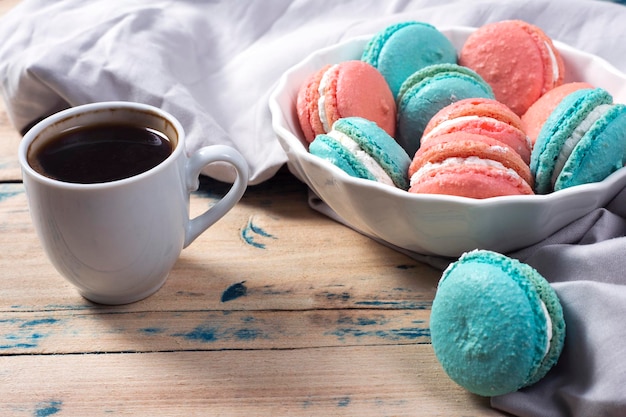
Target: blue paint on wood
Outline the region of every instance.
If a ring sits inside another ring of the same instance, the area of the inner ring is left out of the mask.
[[[43,319],[40,319],[32,320],[25,322],[20,325],[21,328],[36,326],[48,324],[54,324],[58,322],[60,320],[53,318],[47,318]]]
[[[60,412],[61,411],[62,401],[54,400],[48,402],[40,403],[37,405],[34,416],[37,417],[46,417],[51,416]]]
[[[244,241],[249,245],[261,249],[265,249],[267,244],[256,241],[256,237],[260,237],[272,239],[276,239],[276,237],[262,229],[262,228],[254,224],[252,216],[245,227],[241,229],[241,236]]]
[[[5,342],[0,341],[0,350],[19,349],[31,349],[39,347],[40,340],[49,336],[49,334],[42,330],[61,321],[61,320],[53,318],[43,318],[41,319],[28,320],[16,319],[6,319],[0,320],[0,324],[7,324],[13,327],[13,333],[8,333],[5,329],[5,334],[1,336]],[[39,331],[33,331],[36,327]]]
[[[164,329],[159,328],[155,327],[147,327],[149,328],[144,328],[140,329],[141,332],[147,334],[159,334],[164,332]]]
[[[338,399],[337,406],[340,407],[346,407],[350,405],[351,399],[350,397],[345,397]]]
[[[213,342],[218,339],[217,334],[217,329],[210,327],[206,327],[201,325],[198,326],[190,332],[181,334],[176,334],[173,336],[181,336],[188,340],[199,341],[205,343]]]
[[[393,329],[388,332],[390,334],[395,338],[395,337],[403,339],[412,339],[412,340],[424,337],[430,338],[430,328],[411,327],[413,328],[407,328]]]
[[[0,350],[17,349],[15,348],[20,349],[20,348],[25,349],[29,349],[37,347],[37,344],[27,343],[15,343],[17,344],[1,345],[0,346]]]
[[[324,294],[326,299],[330,301],[337,300],[344,302],[348,301],[351,297],[350,293],[346,292],[338,293],[333,293],[327,292]]]
[[[224,291],[221,298],[221,302],[226,302],[231,301],[238,298],[247,295],[247,287],[244,285],[245,281],[237,283],[230,286]]]
[[[243,328],[245,329],[241,329],[234,332],[234,335],[237,339],[242,340],[247,340],[245,341],[253,340],[257,339],[260,335],[260,331],[253,329],[249,329]]]
[[[374,325],[379,323],[376,320],[372,319],[362,318],[358,318],[357,323],[358,325],[365,326]]]
[[[8,199],[21,194],[24,193],[24,187],[20,184],[0,184],[0,203]]]
[[[380,315],[373,318],[364,317],[360,317],[356,318],[349,316],[343,316],[337,319],[337,324],[344,325],[366,326],[379,325],[387,324],[389,320],[384,318],[384,316]]]
[[[237,328],[219,329],[219,327],[208,325],[199,325],[189,332],[185,333],[178,333],[171,335],[177,337],[182,337],[188,340],[201,342],[202,343],[211,343],[220,340],[224,340],[235,339],[241,341],[253,341],[260,338],[267,338],[267,335],[264,335],[263,332],[257,329],[245,327],[243,328]]]
[[[407,340],[412,341],[422,338],[430,338],[430,329],[418,327],[404,328],[385,330],[365,330],[357,328],[347,327],[341,327],[331,331],[327,332],[324,334],[335,336],[342,341],[349,337],[355,338],[368,337],[374,337],[386,340],[395,341]]]

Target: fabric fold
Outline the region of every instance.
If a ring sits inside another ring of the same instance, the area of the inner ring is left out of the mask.
[[[109,0],[64,0],[25,0],[0,20],[0,85],[9,117],[17,130],[24,131],[36,121],[60,109],[95,101],[116,100],[137,101],[158,106],[178,117],[187,132],[189,152],[210,144],[227,144],[241,151],[250,166],[252,185],[270,179],[288,159],[273,133],[267,99],[280,75],[315,50],[355,36],[373,33],[393,22],[419,19],[439,27],[474,26],[505,19],[521,19],[540,26],[550,37],[607,60],[622,72],[626,72],[626,7],[607,2],[586,0],[479,0],[468,2],[453,0],[362,1],[300,0],[201,2],[190,0],[119,0],[113,5]],[[492,399],[492,407],[520,416],[619,416],[626,414],[626,327],[626,236],[626,192],[622,192],[612,202],[563,228],[536,245],[508,254],[532,265],[548,278],[563,302],[567,327],[566,345],[559,363],[539,383],[518,392]],[[442,269],[453,259],[421,255],[394,248],[417,260]],[[212,165],[204,173],[224,182],[235,178],[228,166]],[[338,221],[343,221],[312,192],[309,201],[311,207]]]

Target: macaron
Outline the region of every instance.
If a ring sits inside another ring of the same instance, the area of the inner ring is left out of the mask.
[[[299,90],[296,102],[297,116],[305,138],[308,144],[319,134],[328,132],[336,120],[346,117],[357,116],[374,121],[391,136],[395,134],[396,112],[395,101],[390,89],[381,73],[370,65],[359,60],[343,61],[338,64],[325,66],[310,76]]]
[[[396,99],[397,103],[397,126],[396,139],[409,155],[414,155],[420,145],[421,137],[430,119],[443,108],[457,101],[467,98],[495,98],[492,89],[476,72],[456,64],[436,64],[425,67],[409,76],[402,84]]]
[[[598,88],[594,89],[581,89],[566,96],[549,116],[539,134],[531,155],[530,169],[535,178],[535,191],[539,194],[544,194],[578,185],[601,181],[615,171],[623,167],[626,157],[626,105],[613,103],[612,96],[605,90]]]
[[[536,100],[551,89],[563,83],[565,70],[563,60],[552,41],[539,27],[520,20],[505,20],[481,26],[470,35],[461,49],[459,56],[459,63],[476,71],[491,85],[495,94],[495,98],[508,106],[519,116],[523,115]]]
[[[505,105],[493,99],[475,98],[461,100],[443,108],[431,118],[424,131],[421,141],[421,146],[433,137],[446,133],[461,131],[485,135],[496,139],[515,150],[522,158],[527,165],[530,161],[531,143],[522,126],[522,120]]]
[[[566,327],[561,304],[557,294],[543,276],[529,265],[495,252],[484,250],[476,250],[464,254],[444,271],[433,301],[430,318],[431,340],[436,357],[449,377],[458,384],[473,393],[483,396],[495,396],[510,393],[541,380],[559,359],[563,347]]]
[[[532,104],[526,112],[521,118],[523,124],[523,128],[533,144],[535,143],[540,131],[548,117],[564,97],[575,91],[585,88],[595,88],[591,84],[584,82],[571,82],[563,84],[548,91]]]
[[[457,63],[457,52],[451,41],[435,27],[427,23],[414,21],[407,21],[390,25],[375,34],[365,47],[361,59],[378,69],[387,81],[395,98],[402,83],[414,72],[429,65],[441,63]]]
[[[515,150],[488,136],[460,131],[435,136],[422,146],[416,153],[409,167],[408,174],[410,181],[409,192],[421,194],[441,194],[480,199],[508,195],[532,195],[532,177],[528,166]]]
[[[310,153],[328,161],[352,176],[376,181],[405,190],[409,187],[407,173],[411,160],[404,150],[398,145],[396,141],[374,122],[358,117],[349,117],[340,119],[334,123],[331,130],[326,134],[318,135],[309,146]]]

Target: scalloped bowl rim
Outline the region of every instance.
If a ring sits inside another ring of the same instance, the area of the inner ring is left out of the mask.
[[[373,35],[365,35],[346,40],[320,49],[310,54],[299,63],[293,66],[282,75],[271,94],[269,100],[273,128],[288,157],[288,165],[293,174],[307,184],[319,197],[333,208],[333,204],[325,198],[309,176],[308,167],[314,167],[330,172],[333,178],[347,187],[355,187],[392,199],[400,199],[408,204],[414,204],[427,206],[433,204],[447,204],[461,209],[492,208],[505,209],[519,204],[528,205],[552,205],[573,199],[579,201],[590,196],[600,199],[605,203],[626,185],[626,169],[620,169],[601,182],[581,185],[543,195],[519,196],[502,196],[485,199],[475,199],[447,195],[425,194],[415,194],[383,184],[374,181],[352,177],[336,166],[309,153],[290,125],[285,111],[295,113],[295,89],[293,82],[296,75],[317,61],[332,63],[327,57],[351,48],[358,51]],[[626,84],[626,76],[606,61],[596,56],[576,49],[560,42],[554,41],[555,45],[564,57],[573,57],[596,65]],[[466,37],[474,28],[456,26],[440,29],[445,35]],[[401,248],[425,254],[434,254],[448,256],[456,256],[460,254],[458,250],[442,253],[447,251],[421,250],[420,244],[413,248],[401,244]],[[358,230],[362,229],[352,224],[350,213],[338,213],[347,224]],[[286,100],[292,104],[290,109],[283,109],[281,102]],[[588,211],[575,216],[572,221],[585,215]],[[383,238],[393,246],[397,243]],[[473,249],[469,247],[462,251]],[[374,238],[381,238],[375,234]],[[593,85],[599,86],[597,82]]]

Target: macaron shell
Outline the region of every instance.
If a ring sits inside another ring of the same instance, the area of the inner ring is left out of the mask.
[[[457,74],[466,76],[473,79],[476,83],[485,86],[492,93],[491,89],[487,83],[482,79],[480,75],[471,69],[457,64],[444,63],[442,64],[436,64],[425,67],[413,73],[403,82],[396,98],[397,103],[402,101],[409,90],[414,90],[416,86],[430,78],[443,74],[452,75]],[[452,102],[461,100],[462,98],[459,99]]]
[[[397,187],[404,190],[408,189],[408,178],[407,174],[411,159],[395,140],[390,136],[386,132],[373,122],[359,117],[351,117],[338,120],[333,126],[334,129],[345,134],[351,138],[368,154],[378,162],[378,163],[389,176]]]
[[[530,160],[531,148],[529,139],[523,131],[511,125],[496,119],[484,116],[462,116],[456,119],[452,119],[444,125],[439,125],[437,129],[424,134],[421,140],[422,147],[434,137],[449,133],[459,132],[463,132],[481,135],[490,137],[498,141],[516,151],[520,156],[525,164],[529,164]]]
[[[593,125],[576,146],[566,163],[554,186],[555,191],[578,185],[602,181],[612,173],[623,167],[626,160],[626,105],[616,103],[606,114]]]
[[[375,181],[376,179],[370,172],[365,165],[360,162],[351,152],[332,138],[324,134],[319,134],[309,146],[309,152],[331,163],[344,171],[351,176]]]
[[[357,116],[373,121],[377,124],[391,136],[395,136],[396,118],[396,104],[390,89],[380,72],[370,65],[364,62],[355,60],[343,62],[331,68],[329,76],[329,85],[325,92],[325,108],[329,126],[341,118]]]
[[[521,158],[517,152],[497,140],[487,136],[464,132],[456,132],[435,137],[417,151],[410,165],[408,174],[409,178],[422,167],[428,163],[439,163],[449,158],[466,158],[474,156],[483,159],[499,162],[507,168],[513,170],[530,186],[533,182],[529,167]]]
[[[517,272],[514,260],[501,259],[495,254],[481,252],[468,256],[464,256],[446,270],[439,284],[432,307],[430,322],[432,345],[437,358],[450,378],[471,392],[484,396],[493,396],[513,392],[526,385],[543,358],[547,341],[547,326],[541,306],[541,300],[530,284]],[[479,257],[480,253],[485,254],[485,260]]]
[[[530,168],[535,180],[535,192],[539,194],[545,194],[553,191],[552,176],[557,159],[565,142],[583,119],[596,107],[603,104],[611,104],[613,100],[612,96],[604,89],[580,89],[566,96],[550,115],[539,133],[531,154]]]
[[[433,128],[448,120],[465,116],[484,116],[498,120],[508,124],[518,129],[523,130],[523,123],[519,116],[504,104],[493,99],[485,98],[469,98],[455,102],[439,111],[430,121],[424,131],[424,135],[428,134]]]
[[[520,262],[518,265],[519,270],[527,277],[534,287],[545,306],[551,321],[551,327],[552,331],[549,350],[545,355],[533,374],[531,374],[524,386],[530,386],[542,379],[547,373],[556,363],[561,355],[564,344],[566,330],[566,326],[562,306],[556,292],[544,277],[536,270],[529,265]]]
[[[419,181],[413,182],[409,189],[410,193],[427,194],[439,194],[480,199],[502,196],[515,195],[532,195],[533,191],[527,182],[518,177],[513,177],[505,170],[479,165],[459,165],[442,167],[432,171],[426,177],[421,177]]]
[[[443,34],[432,25],[421,22],[410,21],[394,24],[389,26],[375,35],[365,48],[362,56],[362,60],[371,64],[378,69],[387,81],[395,98],[402,83],[414,72],[429,65],[441,63],[457,63],[457,54],[454,46]]]
[[[551,113],[566,96],[575,91],[582,89],[590,89],[595,87],[585,82],[572,82],[561,85],[550,90],[543,95],[534,103],[530,107],[521,118],[523,124],[523,128],[533,144],[535,143],[541,129]]]
[[[476,97],[493,98],[493,93],[490,87],[474,72],[455,65],[440,64],[424,68],[408,78],[402,86],[398,98],[398,118],[396,139],[410,156],[414,155],[420,145],[420,141],[425,128],[432,117],[443,108],[461,99]]]
[[[322,123],[319,117],[318,101],[320,96],[318,89],[321,80],[326,71],[332,66],[327,64],[308,78],[300,89],[297,96],[296,107],[298,119],[305,138],[308,143],[312,142],[317,134],[325,133]]]
[[[560,77],[553,79],[553,63],[547,48],[553,48],[551,40],[538,28],[518,20],[509,20],[488,24],[479,28],[469,36],[460,53],[459,63],[476,71],[492,86],[496,99],[507,105],[518,115],[523,115],[532,104],[548,90],[562,83],[564,70],[562,59],[555,48],[554,53]]]
[[[513,21],[528,32],[531,37],[535,40],[537,47],[542,55],[544,66],[544,85],[542,90],[542,94],[562,84],[565,78],[565,67],[564,62],[558,50],[554,45],[551,38],[542,30],[537,26],[521,20]],[[555,72],[557,75],[555,78]]]

